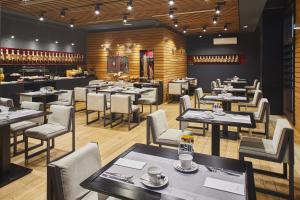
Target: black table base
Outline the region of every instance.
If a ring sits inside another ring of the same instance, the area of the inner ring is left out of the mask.
[[[0,188],[5,186],[16,180],[17,180],[25,176],[30,173],[31,173],[32,169],[31,169],[21,166],[11,163],[10,166],[9,170],[4,174],[2,175],[0,175]]]
[[[240,139],[239,133],[238,132],[230,131],[227,130],[226,132],[220,131],[220,138],[225,139],[232,140],[236,140]]]

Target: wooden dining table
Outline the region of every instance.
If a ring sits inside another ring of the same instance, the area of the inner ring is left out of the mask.
[[[34,110],[20,109],[15,109],[17,110],[12,110],[5,113],[0,111],[0,169],[0,188],[30,173],[32,170],[28,168],[12,163],[11,162],[10,139],[11,138],[10,127],[11,124],[44,116],[50,113],[48,112],[38,111]]]
[[[213,156],[195,153],[193,155],[193,161],[198,165],[198,171],[194,173],[182,173],[174,169],[173,164],[178,161],[178,149],[163,148],[142,144],[134,144],[134,145],[103,167],[89,177],[80,184],[84,188],[99,193],[121,199],[150,200],[159,200],[163,199],[167,200],[212,199],[228,200],[229,199],[247,199],[256,200],[255,187],[252,164],[251,162]],[[165,187],[156,189],[144,186],[141,182],[141,175],[145,173],[150,166],[157,166],[161,168],[164,174],[168,179],[169,183]],[[206,179],[214,177],[216,181],[221,179],[227,183],[236,182],[241,183],[244,189],[244,195],[233,194],[229,192],[211,188],[204,186]],[[141,162],[145,164],[142,168],[132,168],[129,166],[120,166],[115,163],[121,159],[127,159],[134,161]],[[106,175],[111,172],[125,176],[131,177],[131,181],[121,180]],[[215,170],[208,170],[210,169],[217,169]]]

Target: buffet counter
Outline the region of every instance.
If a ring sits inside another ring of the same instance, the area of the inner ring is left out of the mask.
[[[74,89],[74,87],[82,87],[88,85],[89,81],[93,80],[95,79],[94,75],[89,77],[85,77],[63,78],[58,78],[51,80],[30,81],[18,82],[1,82],[0,87],[0,97],[8,98],[12,98],[17,105],[19,101],[19,97],[18,94],[21,93],[29,91],[38,91],[41,87],[50,86],[51,86],[58,90],[63,89]]]

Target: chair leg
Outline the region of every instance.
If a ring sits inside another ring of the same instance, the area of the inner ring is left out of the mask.
[[[50,139],[47,139],[47,145],[46,149],[47,147],[46,154],[46,164],[48,165],[50,162]]]
[[[54,148],[55,146],[55,138],[52,138],[52,144],[51,148]]]
[[[150,113],[152,113],[152,104],[150,104]]]
[[[132,130],[131,129],[130,124],[131,119],[130,121],[131,116],[132,115],[128,114],[128,131]]]
[[[156,110],[158,110],[158,104],[156,102]]]
[[[112,123],[113,119],[113,116],[112,115],[114,114],[110,113],[110,127],[112,128],[113,127]]]
[[[28,147],[28,136],[27,138],[26,134],[24,134],[24,138],[25,150],[24,157],[25,155],[25,163],[27,166],[28,162],[28,150],[29,152]]]
[[[290,163],[289,164],[289,198],[290,200],[294,200],[294,165]]]
[[[143,112],[143,104],[141,104],[142,106],[142,114]]]
[[[14,132],[13,135],[13,155],[14,157],[17,153],[17,132]]]

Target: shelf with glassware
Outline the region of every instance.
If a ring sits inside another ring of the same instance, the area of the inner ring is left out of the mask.
[[[84,62],[84,55],[79,53],[71,53],[67,52],[51,51],[36,50],[26,49],[4,48],[0,48],[0,64],[3,65],[50,65],[76,65],[83,64]]]
[[[196,55],[188,56],[188,61],[189,65],[200,64],[241,64],[242,60],[243,60],[243,56],[238,54],[233,54],[231,55]]]

